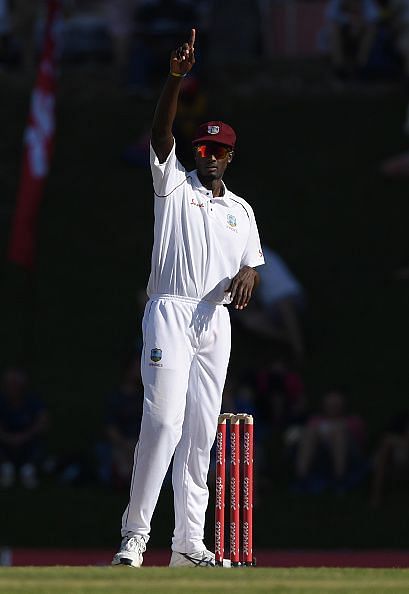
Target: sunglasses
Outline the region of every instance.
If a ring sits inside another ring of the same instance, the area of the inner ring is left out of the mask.
[[[224,159],[228,154],[232,152],[230,148],[220,144],[200,144],[195,147],[198,154],[201,158],[207,158],[213,156],[218,160],[220,159]]]

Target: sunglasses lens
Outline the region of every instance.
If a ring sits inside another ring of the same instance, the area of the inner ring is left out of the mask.
[[[226,157],[228,153],[228,149],[225,147],[220,145],[220,146],[215,147],[214,151],[213,152],[214,156],[218,159],[221,159]]]
[[[197,146],[197,151],[200,157],[204,158],[209,156],[209,152],[208,148],[210,148],[206,145],[201,145]]]
[[[213,156],[217,159],[221,159],[226,157],[229,151],[229,149],[221,145],[208,145],[205,144],[197,146],[197,151],[200,157],[205,158],[209,158],[207,157]]]

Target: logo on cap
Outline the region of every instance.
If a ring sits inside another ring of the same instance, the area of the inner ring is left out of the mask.
[[[219,133],[220,131],[220,127],[216,125],[209,125],[208,128],[208,134],[215,135]]]

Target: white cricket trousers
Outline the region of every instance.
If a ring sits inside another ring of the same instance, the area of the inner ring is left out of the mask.
[[[172,544],[172,550],[189,554],[203,550],[205,515],[208,503],[207,479],[211,449],[216,435],[217,423],[230,353],[231,337],[229,313],[226,307],[182,297],[167,295],[154,295],[147,303],[142,324],[144,340],[141,366],[144,389],[144,404],[140,435],[135,453],[129,503],[124,513],[122,523],[122,537],[131,532],[149,538],[151,520],[167,470],[174,454],[172,479],[174,494],[175,526]]]

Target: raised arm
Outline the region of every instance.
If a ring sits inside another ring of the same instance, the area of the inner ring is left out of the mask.
[[[172,52],[170,60],[170,71],[157,104],[153,120],[151,135],[152,146],[160,162],[163,163],[167,158],[173,146],[173,140],[172,127],[176,115],[179,95],[182,80],[192,68],[195,62],[194,52],[195,32],[192,28],[189,41],[185,43],[176,50]]]

